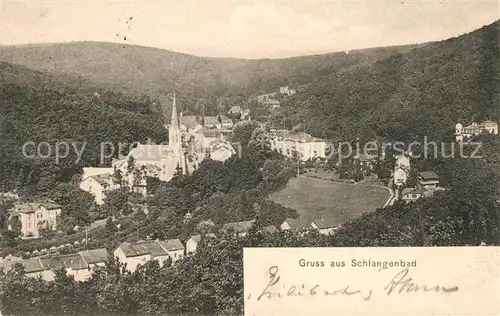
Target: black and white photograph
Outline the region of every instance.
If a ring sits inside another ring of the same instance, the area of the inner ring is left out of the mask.
[[[438,251],[450,247],[486,250],[500,246],[500,6],[498,1],[98,1],[0,1],[0,315],[115,315],[333,315],[313,306],[342,300],[353,309],[335,314],[360,315],[355,304],[400,292],[416,303],[431,291],[435,301],[459,303],[474,292],[473,286],[430,279],[435,283],[419,283],[417,271],[428,263],[404,255],[405,249],[428,247]],[[403,268],[386,286],[364,292],[340,285],[329,293],[325,284],[305,284],[299,269],[310,271],[381,271],[391,277]],[[258,275],[254,278],[243,264],[246,248],[269,251],[291,249],[303,257],[279,255],[297,267],[296,282],[278,275],[279,266],[270,266],[265,256],[250,263]],[[470,275],[491,273],[489,282],[500,292],[500,255],[485,258],[492,268],[467,263]],[[268,309],[245,311],[246,301],[284,304],[294,296],[295,303],[310,311]],[[355,251],[358,257],[326,258],[306,255],[306,247]],[[400,257],[369,254],[372,248],[399,248]],[[243,283],[264,277],[260,292],[248,293]],[[500,315],[497,309],[477,309],[462,315]],[[495,305],[489,296],[481,295],[483,304]],[[448,271],[461,264],[450,259]]]

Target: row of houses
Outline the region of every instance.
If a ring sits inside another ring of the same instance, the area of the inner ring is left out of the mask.
[[[40,277],[48,282],[54,280],[55,271],[62,268],[77,281],[85,281],[91,276],[93,267],[104,266],[111,256],[105,248],[80,251],[76,253],[62,255],[57,252],[57,248],[53,246],[55,253],[28,259],[23,259],[10,255],[5,258],[0,258],[0,268],[6,273],[12,270],[17,262],[24,268],[25,275],[31,277]],[[126,242],[121,243],[113,252],[113,256],[126,265],[126,269],[131,272],[136,271],[138,267],[156,259],[162,267],[169,260],[173,263],[196,251],[202,239],[202,234],[197,234],[190,237],[184,245],[180,239],[158,240],[140,240],[134,243]],[[276,233],[280,231],[312,229],[326,235],[333,234],[340,226],[339,222],[324,217],[312,221],[288,218],[278,228],[272,225],[264,227],[260,231],[267,233]],[[233,233],[237,236],[244,237],[255,224],[255,220],[225,223],[217,231]],[[209,228],[215,226],[212,220],[203,221]],[[213,233],[204,234],[205,239],[217,236]],[[41,253],[36,250],[33,254]]]
[[[66,274],[73,276],[76,281],[84,281],[91,277],[93,267],[104,266],[106,262],[109,258],[109,254],[106,249],[102,248],[99,249],[87,250],[72,254],[47,256],[28,259],[12,260],[6,260],[0,263],[0,269],[2,269],[5,274],[13,270],[16,264],[19,264],[23,267],[25,275],[29,277],[40,277],[44,280],[49,281],[53,281],[55,276],[55,271],[62,269],[66,270]]]

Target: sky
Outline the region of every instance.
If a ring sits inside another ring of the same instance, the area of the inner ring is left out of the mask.
[[[226,0],[182,1],[102,1],[82,0],[60,1],[39,0],[24,1],[2,0],[0,9],[0,45],[7,45],[85,41],[102,41],[156,47],[199,56],[249,58],[276,58],[350,50],[364,48],[419,43],[446,39],[472,31],[500,19],[500,9],[498,0],[478,1],[396,1],[390,0],[374,1],[306,1],[232,1]]]

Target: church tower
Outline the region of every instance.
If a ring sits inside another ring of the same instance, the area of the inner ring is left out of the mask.
[[[182,169],[182,174],[186,174],[186,163],[184,153],[182,146],[182,143],[180,127],[177,109],[175,91],[174,92],[173,97],[173,101],[171,121],[169,128],[169,148],[173,154],[173,163],[174,171],[179,165]]]

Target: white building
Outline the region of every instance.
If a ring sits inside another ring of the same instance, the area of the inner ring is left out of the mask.
[[[151,241],[139,241],[135,243],[122,242],[114,252],[114,256],[118,258],[120,262],[125,263],[128,270],[134,272],[140,264],[142,265],[151,260],[158,260],[161,266],[171,257],[172,262],[181,259],[184,255],[184,247],[178,239],[160,241],[159,240]]]
[[[186,242],[186,254],[193,253],[195,252],[198,246],[201,241],[201,235],[193,235],[195,236],[191,236]]]
[[[279,90],[281,94],[287,94],[289,96],[295,95],[296,94],[296,90],[288,87],[289,86],[283,86],[282,88],[281,86]]]
[[[435,190],[438,189],[439,181],[439,177],[435,172],[431,171],[426,171],[422,172],[419,172],[418,177],[418,188],[422,194],[422,195],[427,196],[432,195]]]
[[[402,191],[401,196],[401,198],[404,202],[409,203],[418,200],[422,195],[422,194],[419,189],[415,188],[406,188]]]
[[[113,172],[106,173],[100,174],[95,174],[87,177],[82,180],[79,184],[80,189],[90,193],[95,197],[96,204],[100,205],[104,205],[104,200],[108,192],[119,188],[119,184],[115,183],[115,179],[113,177]],[[111,168],[99,168],[102,169],[109,169],[114,170]]]
[[[237,236],[242,237],[246,236],[248,232],[252,227],[255,222],[255,220],[251,220],[249,221],[233,222],[224,224],[222,227],[221,231],[225,232],[229,232],[230,231],[234,232]]]
[[[331,235],[341,226],[340,223],[336,220],[329,219],[324,217],[322,217],[311,222],[311,227],[314,229],[318,230],[320,234],[327,235]]]
[[[473,122],[469,125],[464,127],[461,123],[457,123],[455,127],[455,137],[457,142],[461,142],[470,138],[473,136],[477,136],[484,132],[487,132],[493,135],[498,135],[498,123],[488,120],[480,124]]]
[[[394,182],[396,186],[400,187],[406,184],[410,175],[410,161],[409,157],[405,154],[401,154],[401,155],[396,156],[395,166],[393,174]]]
[[[280,153],[287,157],[292,158],[296,154],[298,154],[300,159],[304,161],[315,158],[327,158],[327,143],[323,140],[302,132],[296,133],[285,130],[280,130],[273,132],[271,132],[269,136],[271,149]]]
[[[23,237],[32,237],[36,238],[40,237],[39,229],[43,227],[47,228],[53,231],[57,230],[57,218],[61,213],[61,206],[49,200],[42,202],[32,202],[20,204],[16,204],[13,211],[10,212],[10,219],[16,218],[20,221],[21,227],[21,233]]]

